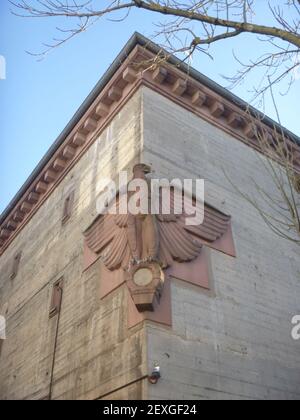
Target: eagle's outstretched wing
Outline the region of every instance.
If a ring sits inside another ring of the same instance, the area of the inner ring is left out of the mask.
[[[178,201],[174,200],[174,191],[170,196],[170,214],[163,214],[157,215],[157,222],[160,241],[159,258],[165,267],[172,265],[173,260],[180,262],[185,262],[193,260],[200,254],[203,244],[207,244],[212,243],[223,236],[224,233],[228,230],[230,222],[230,217],[213,208],[205,204],[203,208],[200,204],[196,209],[199,215],[204,214],[203,223],[198,225],[188,225],[187,220],[192,215],[193,208],[187,208],[186,203],[183,202],[183,197],[179,202],[180,211],[184,209],[180,214],[175,214],[175,208],[178,207]]]
[[[98,217],[85,233],[86,242],[89,248],[95,253],[101,256],[101,259],[106,267],[111,271],[120,267],[127,267],[131,258],[131,254],[128,241],[127,225],[128,223],[128,215],[119,215],[105,214]]]

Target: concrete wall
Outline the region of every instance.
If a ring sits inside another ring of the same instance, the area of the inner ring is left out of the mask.
[[[97,183],[102,177],[115,177],[118,172],[139,159],[141,135],[140,118],[141,112],[140,93],[136,93],[51,195],[0,258],[0,309],[7,305],[7,340],[2,343],[0,362],[0,399],[31,399],[50,398],[82,398],[95,399],[107,394],[114,399],[114,391],[129,383],[137,381],[129,387],[119,390],[115,397],[142,398],[144,392],[143,381],[139,381],[146,369],[145,346],[145,336],[141,326],[129,332],[127,328],[127,306],[122,287],[101,302],[97,293],[102,280],[99,276],[99,262],[83,273],[83,232],[96,216],[95,194]],[[49,309],[53,283],[63,275],[64,289],[60,316],[49,319]],[[72,189],[76,190],[72,217],[65,225],[61,223],[64,199]],[[10,280],[13,256],[22,249],[22,257],[17,277]]]
[[[162,377],[158,384],[149,387],[149,398],[215,399],[232,398],[254,399],[277,398],[300,399],[300,342],[291,339],[291,318],[300,312],[300,268],[299,249],[274,235],[248,203],[244,201],[226,179],[224,172],[229,176],[235,186],[248,193],[257,195],[251,177],[271,193],[275,191],[256,153],[252,149],[215,127],[149,89],[143,88],[143,113],[144,141],[143,161],[152,165],[155,171],[155,176],[192,178],[199,177],[205,179],[207,201],[226,213],[231,214],[233,219],[233,231],[237,254],[236,259],[211,250],[210,254],[214,292],[210,295],[195,287],[174,279],[172,283],[172,297],[173,329],[167,329],[148,323],[147,330],[149,361],[149,370],[157,360],[162,368]]]
[[[234,190],[224,175],[224,170],[236,185],[250,193],[256,192],[249,179],[253,177],[272,193],[272,187],[255,153],[249,148],[218,129],[147,88],[142,88],[125,106],[47,200],[0,258],[0,315],[7,308],[7,338],[0,349],[0,399],[72,399],[205,398],[300,398],[300,342],[291,341],[291,317],[300,313],[300,264],[296,248],[273,235],[253,210]],[[83,273],[83,232],[96,216],[95,198],[98,181],[103,177],[114,178],[120,170],[141,160],[152,165],[155,177],[206,178],[206,201],[232,216],[237,259],[209,250],[213,290],[209,292],[172,278],[172,297],[173,327],[169,328],[148,322],[127,330],[127,301],[124,287],[119,288],[103,300],[99,300],[100,274],[100,261]],[[60,315],[49,319],[49,309],[53,282],[64,276],[64,289]],[[71,218],[63,227],[61,223],[64,199],[73,188],[75,192],[74,210]],[[156,385],[149,385],[145,377],[157,360],[162,368],[162,377]],[[13,256],[22,249],[22,258],[17,278],[10,279]]]

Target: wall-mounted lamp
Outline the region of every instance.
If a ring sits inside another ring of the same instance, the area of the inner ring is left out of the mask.
[[[149,382],[152,384],[156,384],[161,376],[160,371],[160,367],[158,363],[156,362],[155,361],[152,373],[148,377]]]

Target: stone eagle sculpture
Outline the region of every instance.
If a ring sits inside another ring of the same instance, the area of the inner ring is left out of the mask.
[[[230,222],[230,217],[205,204],[203,224],[195,226],[186,224],[187,213],[175,214],[174,209],[174,191],[170,192],[170,206],[171,214],[140,214],[136,215],[130,214],[106,214],[98,216],[85,233],[86,244],[93,252],[99,255],[106,268],[112,271],[121,267],[125,270],[135,264],[147,261],[156,261],[163,269],[172,265],[173,261],[182,262],[191,261],[198,257],[204,244],[212,243],[221,237],[228,229]],[[144,164],[138,164],[133,168],[134,178],[143,179],[149,183],[145,175],[151,172],[150,167]]]

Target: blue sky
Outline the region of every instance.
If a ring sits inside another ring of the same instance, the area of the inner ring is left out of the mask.
[[[29,50],[33,52],[41,50],[41,43],[51,40],[58,22],[51,19],[22,19],[10,14],[8,1],[2,0],[0,4],[0,55],[5,56],[7,69],[6,80],[0,80],[0,213],[4,209],[62,130],[134,31],[138,31],[147,36],[152,35],[154,31],[152,24],[154,16],[150,14],[133,12],[125,22],[115,23],[104,20],[93,26],[90,30],[50,53],[44,60],[40,62],[25,52]],[[214,62],[203,55],[197,55],[192,64],[195,68],[225,87],[226,82],[221,75],[232,75],[238,66],[231,54],[233,49],[245,60],[262,47],[250,36],[244,35],[233,41],[223,41],[212,49]],[[299,109],[300,80],[297,80],[287,96],[277,95],[277,102],[283,124],[300,136]],[[237,88],[234,93],[246,100],[250,98],[249,90],[256,81],[257,75],[253,75],[244,85]],[[271,101],[266,103],[266,113],[275,119],[275,114]]]

